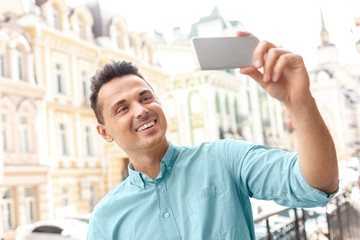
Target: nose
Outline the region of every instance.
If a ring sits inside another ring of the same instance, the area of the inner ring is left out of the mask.
[[[148,114],[149,111],[148,110],[145,106],[140,103],[135,103],[134,110],[134,114],[135,118],[139,118],[143,117]]]

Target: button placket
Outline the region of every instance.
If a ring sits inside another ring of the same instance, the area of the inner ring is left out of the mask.
[[[179,233],[177,228],[175,219],[171,209],[170,202],[166,189],[165,182],[164,180],[157,182],[156,186],[156,190],[159,200],[160,220],[162,223],[164,236],[166,236],[166,239],[180,239]]]

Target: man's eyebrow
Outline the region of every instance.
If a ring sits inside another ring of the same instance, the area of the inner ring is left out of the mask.
[[[110,109],[110,112],[114,112],[118,106],[123,104],[127,102],[125,101],[127,100],[123,99],[121,100],[120,100],[113,104]]]
[[[139,93],[139,97],[142,96],[147,93],[153,93],[149,90],[144,90]]]

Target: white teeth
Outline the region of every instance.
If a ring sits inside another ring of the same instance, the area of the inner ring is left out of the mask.
[[[137,129],[136,131],[139,132],[143,131],[145,129],[150,127],[154,125],[156,123],[153,121],[151,122],[150,122],[146,124],[145,124]]]

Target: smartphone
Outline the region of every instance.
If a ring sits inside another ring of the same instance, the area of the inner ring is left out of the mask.
[[[252,61],[253,57],[253,52],[259,41],[252,35],[247,36],[221,37],[195,37],[191,39],[191,43],[196,56],[197,61],[201,70],[212,70],[227,69],[244,67],[253,65]]]

